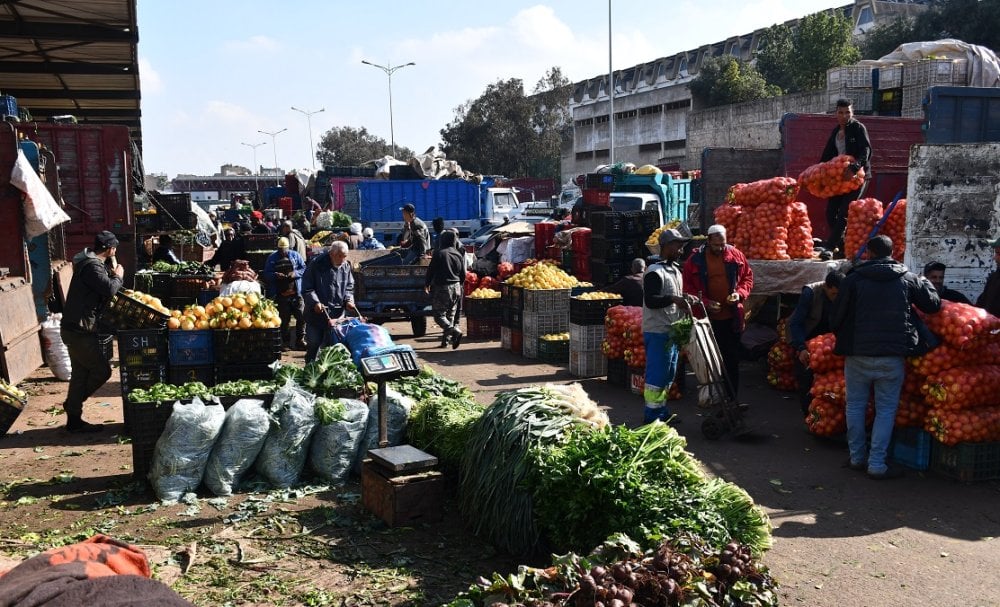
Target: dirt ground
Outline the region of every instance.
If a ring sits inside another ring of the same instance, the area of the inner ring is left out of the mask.
[[[61,405],[67,387],[43,368],[21,385],[31,394],[29,405],[0,445],[0,569],[42,549],[102,532],[140,545],[149,553],[156,575],[197,605],[438,605],[468,586],[479,575],[512,571],[519,562],[470,535],[450,500],[440,523],[390,529],[362,509],[357,483],[336,490],[306,487],[293,491],[244,494],[225,500],[200,499],[197,503],[159,506],[149,488],[131,478],[131,446],[117,434],[123,429],[118,374],[85,406],[85,419],[109,425],[105,432],[92,435],[65,434]],[[818,440],[805,432],[793,395],[769,389],[759,364],[744,362],[741,400],[750,404],[753,433],[738,439],[704,440],[692,392],[673,406],[684,422],[678,428],[708,470],[745,488],[771,514],[775,544],[764,560],[781,584],[782,604],[816,607],[876,607],[893,605],[1000,606],[1000,588],[995,581],[1000,562],[1000,481],[965,484],[911,470],[903,479],[879,482],[840,467],[847,447],[840,442]],[[407,324],[388,324],[398,343],[411,343],[428,365],[472,388],[480,402],[489,403],[496,392],[535,383],[580,381],[593,400],[608,408],[613,423],[640,424],[642,400],[600,379],[575,380],[566,370],[502,352],[497,342],[465,342],[458,351],[440,349],[434,327],[426,338],[412,339]],[[301,360],[301,353],[288,353],[289,360]]]

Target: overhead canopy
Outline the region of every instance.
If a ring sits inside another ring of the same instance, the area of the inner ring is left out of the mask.
[[[137,54],[138,35],[135,0],[0,0],[0,93],[16,97],[19,107],[27,110],[35,121],[48,121],[51,116],[74,115],[80,124],[117,124],[129,126],[136,144],[141,145],[140,116],[140,87]]]

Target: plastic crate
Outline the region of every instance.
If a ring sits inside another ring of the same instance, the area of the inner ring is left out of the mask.
[[[264,267],[268,258],[274,251],[247,251],[245,255],[248,262],[251,268],[252,269],[259,273],[263,272]]]
[[[500,338],[501,348],[504,350],[511,350],[512,329],[508,327],[501,325],[500,332]]]
[[[134,223],[136,231],[141,233],[150,232],[158,232],[161,228],[161,224],[160,215],[156,213],[150,213],[146,214],[138,214],[134,215]]]
[[[524,302],[523,309],[526,315],[532,312],[555,313],[568,313],[570,304],[569,300],[571,291],[568,287],[564,289],[524,289]]]
[[[277,249],[277,243],[280,235],[276,233],[261,234],[255,233],[243,234],[243,238],[246,250],[251,251],[257,251],[266,250],[273,251]]]
[[[502,308],[501,313],[501,326],[519,330],[523,328],[523,312],[509,308]]]
[[[171,365],[191,366],[210,365],[214,362],[214,332],[210,330],[171,330],[168,335],[169,349],[169,361]]]
[[[582,192],[583,201],[585,204],[605,206],[610,206],[610,191],[597,189],[584,189]]]
[[[598,238],[613,239],[626,237],[626,221],[624,212],[606,210],[602,212],[592,212],[590,216],[590,226],[592,230],[594,238]]]
[[[219,296],[220,292],[218,289],[203,289],[198,292],[197,300],[198,304],[204,306],[211,302],[214,299]]]
[[[506,350],[518,355],[522,354],[523,338],[523,334],[520,330],[501,326],[501,345],[502,349]]]
[[[224,365],[216,365],[214,372],[215,383],[220,383],[244,379],[249,380],[268,380],[273,379],[274,375],[273,371],[268,363],[250,363],[248,364]]]
[[[870,88],[872,85],[872,77],[873,67],[869,66],[844,66],[828,69],[827,74],[827,90],[832,91],[843,87],[852,88]]]
[[[197,228],[197,215],[191,212],[168,215],[164,214],[161,218],[160,223],[160,229],[165,231],[178,230],[192,230]]]
[[[952,446],[942,444],[937,441],[932,441],[930,467],[932,471],[947,477],[965,482],[969,482],[1000,479],[1000,442],[978,443],[962,443]]]
[[[168,361],[168,348],[167,333],[165,329],[143,329],[141,330],[129,330],[119,331],[117,335],[119,359],[121,365],[126,367],[149,366],[161,366]]]
[[[117,293],[111,300],[108,306],[101,314],[100,324],[119,330],[157,328],[164,328],[169,317],[148,306],[121,293]]]
[[[601,351],[575,351],[571,350],[569,354],[569,370],[572,375],[585,378],[603,376],[607,374],[607,360]]]
[[[607,382],[612,385],[622,387],[626,387],[629,381],[628,376],[628,368],[623,359],[607,359],[606,367],[607,371]]]
[[[493,318],[480,318],[476,319],[470,318],[466,320],[466,338],[478,340],[497,340],[501,338],[501,317]]]
[[[205,289],[207,283],[214,280],[214,276],[204,275],[179,275],[172,278],[172,291],[171,296],[174,298],[183,298],[194,302],[198,301],[201,291]]]
[[[8,402],[4,401],[0,402],[0,436],[4,435],[12,426],[27,404],[25,400],[19,397],[0,386],[0,392],[14,402]]]
[[[522,348],[521,352],[524,357],[530,359],[538,359],[538,335],[529,335],[528,333],[524,333],[522,339]]]
[[[659,227],[659,216],[656,210],[644,210],[635,212],[637,213],[638,235],[645,239],[655,231]]]
[[[483,298],[471,298],[465,297],[463,304],[463,311],[467,319],[501,318],[502,302],[500,298],[487,299]]]
[[[590,173],[585,175],[585,189],[593,189],[610,191],[613,190],[615,183],[614,175],[610,173]]]
[[[502,307],[509,308],[516,310],[522,310],[524,307],[524,288],[501,282],[500,287]]]
[[[895,462],[915,470],[928,470],[930,461],[931,441],[931,434],[920,428],[910,427],[895,427],[890,448],[891,457]]]
[[[902,83],[903,87],[912,86],[921,86],[925,89],[931,86],[964,86],[968,83],[967,67],[969,62],[965,59],[925,59],[905,64],[903,72]]]
[[[561,312],[552,313],[544,312],[525,312],[524,314],[522,327],[525,335],[530,335],[536,338],[544,334],[567,332],[569,329],[569,321],[568,314]]]
[[[129,393],[133,390],[141,388],[147,388],[157,383],[161,383],[166,381],[167,373],[165,365],[147,365],[143,366],[123,366],[119,368],[122,397],[127,400]]]
[[[572,349],[576,351],[600,351],[602,342],[606,337],[606,329],[603,323],[599,325],[595,324],[580,325],[571,322],[569,326],[570,342]]]
[[[598,261],[591,262],[592,282],[596,285],[603,286],[616,282],[628,273],[629,265],[623,262],[619,263],[610,263]]]
[[[214,330],[214,348],[215,364],[220,365],[255,363],[265,363],[269,364],[280,358],[282,345],[281,332],[280,328],[266,329],[224,330]]]
[[[628,385],[629,389],[632,394],[640,395],[643,394],[645,383],[645,369],[637,367],[630,367],[627,369]]]
[[[141,291],[161,299],[167,299],[172,295],[173,283],[173,277],[170,273],[154,272],[144,276],[146,285],[145,289],[138,289]],[[138,281],[138,274],[136,280]]]
[[[610,308],[622,304],[623,298],[607,299],[581,299],[577,297],[570,298],[570,323],[577,325],[599,325],[603,328],[607,311]]]
[[[888,66],[877,68],[878,74],[878,86],[879,90],[884,90],[898,88],[902,86],[903,80],[903,72],[904,66],[901,64],[898,65]]]
[[[552,364],[564,364],[568,363],[569,357],[569,340],[546,340],[541,337],[537,338],[537,357],[540,361]]]
[[[150,195],[155,205],[166,214],[177,216],[191,212],[191,200],[190,193],[169,193],[151,192]]]
[[[213,386],[215,383],[215,376],[214,367],[211,363],[206,365],[171,365],[168,372],[168,383],[175,385],[181,385],[192,382],[200,382],[208,386]]]

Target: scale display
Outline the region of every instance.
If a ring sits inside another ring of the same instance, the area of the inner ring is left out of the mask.
[[[404,351],[387,353],[363,358],[360,360],[362,376],[370,380],[389,380],[404,376],[419,374],[419,367],[413,352]]]

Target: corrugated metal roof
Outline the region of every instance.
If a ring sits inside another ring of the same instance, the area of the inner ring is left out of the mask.
[[[37,121],[47,121],[53,115],[72,114],[82,124],[121,124],[129,127],[137,144],[141,146],[140,112],[140,86],[137,55],[138,36],[135,0],[0,0],[0,93],[12,95]]]

